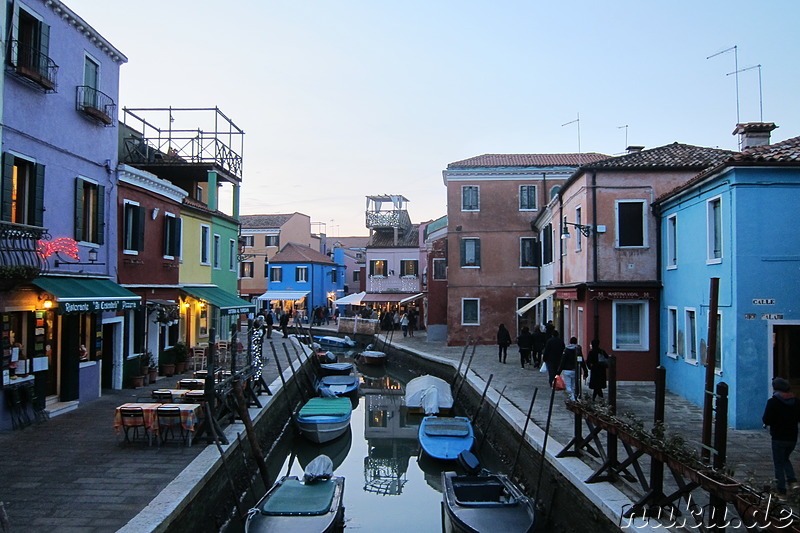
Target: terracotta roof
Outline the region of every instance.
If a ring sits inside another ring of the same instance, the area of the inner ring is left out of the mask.
[[[283,247],[270,261],[270,263],[310,263],[335,264],[328,256],[307,246],[290,242]]]
[[[339,243],[341,244],[341,247],[346,249],[353,248],[365,248],[369,241],[369,236],[364,236],[334,237],[328,236],[328,246],[332,247]]]
[[[583,165],[582,170],[617,169],[649,169],[666,168],[673,169],[677,168],[700,169],[715,165],[736,153],[732,151],[682,144],[676,142],[668,145],[611,158]]]
[[[266,214],[240,215],[240,220],[243,228],[279,228],[295,215],[296,213],[290,214]]]
[[[579,154],[567,153],[565,154],[486,154],[458,161],[448,164],[447,169],[483,167],[521,167],[544,166],[577,166],[599,160],[607,159],[609,156],[597,153],[585,153]]]
[[[398,243],[394,245],[394,232],[391,230],[376,230],[366,248],[419,248],[419,224],[412,224],[411,228],[408,232],[399,234],[398,239]]]

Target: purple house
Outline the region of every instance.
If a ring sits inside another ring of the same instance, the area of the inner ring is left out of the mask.
[[[2,338],[1,386],[6,400],[0,408],[0,430],[26,423],[34,405],[53,414],[76,408],[80,402],[99,396],[102,387],[119,387],[112,379],[111,367],[123,361],[124,310],[139,305],[139,297],[116,284],[116,226],[105,222],[116,220],[117,114],[119,68],[128,59],[78,15],[58,0],[33,0],[8,4],[5,69],[2,79],[2,173],[0,177],[0,315]]]

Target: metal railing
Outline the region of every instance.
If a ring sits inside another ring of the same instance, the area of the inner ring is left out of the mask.
[[[37,84],[46,90],[54,93],[56,89],[56,77],[59,66],[52,59],[42,53],[37,49],[17,40],[11,40],[9,46],[7,59],[8,63],[18,75]]]
[[[0,222],[0,288],[7,288],[33,279],[42,272],[47,270],[48,264],[39,250],[39,240],[49,240],[50,236],[45,228],[5,222]]]
[[[107,126],[113,125],[116,111],[116,104],[111,97],[93,87],[84,85],[76,86],[76,109]]]

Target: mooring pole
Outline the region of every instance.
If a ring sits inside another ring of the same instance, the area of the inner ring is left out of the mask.
[[[701,455],[704,462],[709,464],[711,456],[714,389],[714,383],[716,360],[719,286],[719,278],[710,278],[709,314],[708,321],[706,360],[702,430],[702,444]]]
[[[501,391],[499,395],[498,400],[491,414],[481,439],[481,441],[477,449],[479,454],[484,443],[494,417],[496,413],[499,406],[500,402],[504,396],[507,385],[505,385]],[[476,415],[476,422],[477,420],[477,413]]]
[[[473,348],[462,378],[457,389],[453,399],[455,405],[461,389],[467,379],[468,374],[474,357],[478,342],[477,338],[473,345]]]
[[[536,387],[533,394],[526,417],[526,419],[512,466],[510,476],[513,478],[517,462],[527,433],[527,429],[531,418],[532,411],[538,392],[538,387]],[[551,395],[551,400],[550,407],[552,411],[552,405],[553,399]],[[548,418],[548,424],[549,422],[549,416]]]
[[[715,454],[713,460],[713,465],[715,469],[719,470],[725,467],[727,450],[728,406],[728,385],[721,381],[716,387],[716,397],[714,439],[714,444]],[[727,503],[724,499],[711,492],[710,497],[710,502],[712,509],[711,529],[714,531],[725,531],[726,520],[724,520]]]
[[[551,394],[549,402],[548,413],[545,430],[541,453],[539,470],[536,488],[534,495],[534,499],[536,500],[537,508],[543,508],[543,503],[540,497],[540,491],[541,481],[544,471],[545,458],[551,422],[552,412],[555,394],[555,389],[551,384]]]
[[[490,374],[489,378],[484,389],[481,399],[475,413],[473,423],[477,423],[478,416],[483,403],[490,385],[493,378],[493,374]]]

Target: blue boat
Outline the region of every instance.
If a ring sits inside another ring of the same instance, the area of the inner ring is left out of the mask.
[[[456,460],[460,453],[471,449],[475,440],[474,432],[469,419],[462,417],[442,417],[430,416],[424,418],[419,428],[419,441],[423,451],[433,458],[443,460]]]
[[[327,397],[344,396],[358,392],[359,382],[359,377],[353,373],[348,375],[331,375],[320,378],[317,383],[317,389],[321,397]]]
[[[296,424],[302,435],[313,442],[322,443],[330,441],[344,434],[349,428],[352,411],[351,401],[346,398],[312,398],[302,407],[295,417]]]
[[[336,347],[343,348],[355,346],[356,343],[347,336],[343,338],[338,337],[334,336],[316,336],[313,340],[323,346]]]

